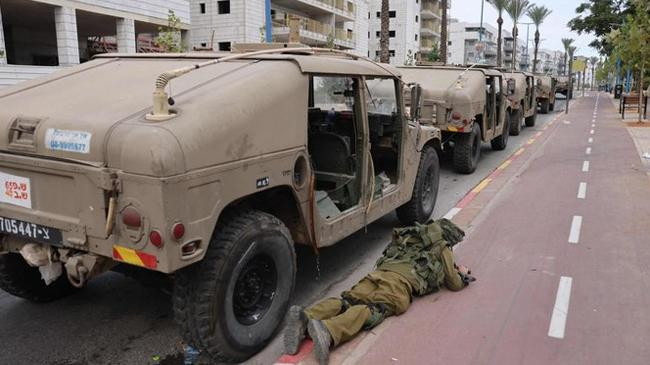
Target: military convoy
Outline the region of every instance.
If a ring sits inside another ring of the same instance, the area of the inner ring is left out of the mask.
[[[174,276],[173,312],[186,342],[220,362],[243,361],[264,347],[278,330],[293,291],[296,272],[295,244],[312,246],[314,250],[329,246],[395,209],[403,224],[428,221],[435,207],[440,176],[438,153],[450,148],[457,171],[469,174],[476,169],[482,142],[490,142],[494,150],[506,149],[514,107],[506,97],[520,98],[515,81],[507,81],[500,71],[486,68],[424,67],[396,68],[337,51],[297,46],[256,45],[231,54],[170,54],[104,55],[82,65],[0,91],[0,125],[6,132],[0,144],[0,289],[35,302],[53,301],[81,289],[89,280],[125,264]],[[527,83],[521,111],[527,115],[532,84]]]
[[[395,209],[403,224],[428,221],[436,202],[439,179],[440,130],[434,125],[419,124],[417,106],[407,115],[403,98],[405,85],[397,69],[337,51],[298,47],[227,55],[195,54],[171,55],[103,55],[85,64],[0,91],[0,124],[6,133],[0,141],[0,288],[14,295],[38,302],[55,300],[82,288],[91,279],[121,263],[174,275],[173,308],[185,340],[217,361],[243,361],[260,350],[278,330],[293,291],[296,268],[295,244],[313,246],[314,250],[331,245]],[[408,104],[419,105],[420,89],[413,84]],[[495,74],[493,84],[498,88],[501,80]]]
[[[556,94],[557,79],[555,77],[548,75],[540,75],[536,77],[536,83],[537,103],[542,114],[548,114],[549,112],[554,110]]]
[[[510,105],[510,134],[516,136],[520,134],[524,124],[528,127],[533,127],[536,122],[537,111],[536,88],[534,75],[530,73],[518,71],[505,73],[505,77],[507,81],[514,84],[514,92],[508,94],[507,98]]]

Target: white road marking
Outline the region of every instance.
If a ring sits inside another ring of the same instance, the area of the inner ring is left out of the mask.
[[[591,127],[594,128],[595,128],[595,124],[592,124]]]
[[[569,307],[572,283],[572,278],[563,276],[560,279],[557,292],[548,332],[548,336],[553,338],[562,339],[564,338]]]
[[[574,216],[572,220],[569,238],[568,237],[568,242],[576,244],[579,243],[580,233],[582,221],[582,216]]]
[[[584,161],[582,167],[582,172],[587,172],[589,171],[590,163],[589,161]]]
[[[590,130],[590,134],[592,134],[592,135],[596,132],[593,130],[594,129]]]
[[[443,218],[451,220],[454,216],[460,212],[461,208],[455,207],[453,208],[443,216]]]
[[[590,137],[588,140],[588,143],[592,143],[593,142],[593,138]]]
[[[577,196],[578,199],[585,199],[586,195],[587,186],[586,182],[582,182],[579,184],[579,188]]]
[[[585,153],[588,155],[590,155],[592,150],[591,147],[587,147]]]

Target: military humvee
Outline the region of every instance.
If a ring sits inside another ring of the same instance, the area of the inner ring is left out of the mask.
[[[566,97],[571,98],[571,93],[569,93],[569,77],[567,76],[558,76],[557,78],[556,89],[557,93],[563,94]]]
[[[514,82],[514,93],[508,95],[508,100],[510,104],[510,134],[515,136],[520,134],[524,121],[526,126],[531,127],[535,125],[537,112],[537,104],[535,86],[535,78],[533,74],[520,71],[508,72],[504,74],[508,82]]]
[[[106,55],[76,67],[0,91],[0,124],[4,133],[0,139],[0,289],[32,301],[50,301],[71,293],[119,262],[174,275],[173,307],[185,340],[217,361],[243,361],[261,349],[275,335],[292,295],[296,270],[294,244],[310,245],[316,249],[331,245],[395,209],[403,223],[425,222],[434,210],[439,180],[440,131],[435,126],[418,124],[416,107],[410,120],[405,114],[403,84],[397,69],[340,52],[300,47],[232,54]],[[409,103],[418,106],[419,90],[415,84]]]
[[[445,148],[452,148],[454,168],[460,173],[471,173],[475,171],[479,159],[482,142],[490,142],[493,149],[502,150],[506,148],[509,132],[509,118],[506,118],[506,94],[504,77],[501,72],[488,68],[466,68],[442,66],[416,66],[412,67],[399,67],[405,81],[419,83],[422,89],[420,120],[421,124],[437,126],[441,130]]]
[[[537,99],[537,103],[539,107],[542,114],[548,114],[548,112],[554,110],[555,99],[557,80],[555,77],[548,75],[537,75],[536,78]]]

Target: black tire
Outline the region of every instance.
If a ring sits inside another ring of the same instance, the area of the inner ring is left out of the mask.
[[[541,101],[540,112],[543,114],[548,114],[550,109],[550,103],[548,99],[545,99]]]
[[[430,146],[425,146],[422,152],[411,199],[408,202],[396,209],[397,216],[402,224],[407,225],[411,225],[416,222],[420,223],[424,223],[430,218],[433,213],[436,203],[439,185],[440,175],[439,159],[435,149]]]
[[[20,254],[11,253],[0,255],[0,289],[1,289],[15,296],[26,299],[33,302],[50,302],[67,296],[79,290],[70,284],[65,273],[65,268],[62,275],[50,285],[46,285],[42,279],[41,274],[38,268],[29,266]]]
[[[534,127],[536,123],[536,119],[537,113],[534,113],[533,115],[526,118],[525,119],[525,123],[526,127]]]
[[[469,133],[458,134],[455,138],[454,156],[453,157],[455,170],[460,173],[467,174],[473,173],[476,169],[480,155],[481,149],[481,143],[480,128],[477,123],[473,123],[472,131]]]
[[[287,310],[294,286],[296,271],[296,257],[290,232],[282,222],[270,214],[254,210],[232,212],[220,220],[202,261],[182,270],[176,275],[174,291],[174,313],[185,341],[211,358],[215,362],[241,362],[260,351],[276,334]]]
[[[510,135],[514,136],[518,136],[521,132],[522,128],[522,121],[523,117],[522,110],[520,109],[516,109],[518,110],[513,111],[510,116]]]
[[[509,138],[509,125],[510,121],[509,118],[504,118],[505,120],[501,135],[491,140],[491,146],[493,150],[499,150],[497,151],[503,150],[507,147],[507,143]]]
[[[550,111],[554,111],[554,107],[555,103],[549,103],[549,109]]]

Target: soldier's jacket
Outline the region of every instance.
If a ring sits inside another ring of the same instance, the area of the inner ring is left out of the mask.
[[[413,287],[415,295],[424,295],[437,290],[444,285],[449,289],[456,291],[467,286],[455,266],[451,247],[463,239],[464,232],[448,220],[443,219],[423,225],[416,223],[416,226],[394,229],[391,242],[386,248],[377,262],[377,270],[381,270],[395,272],[405,277]]]

